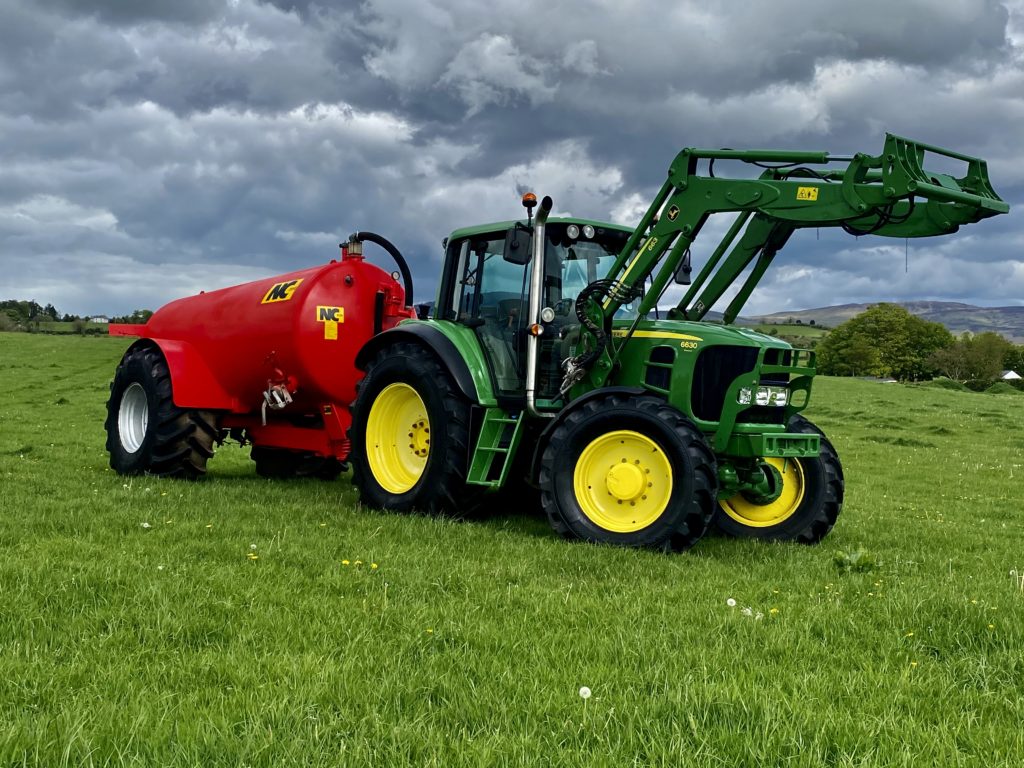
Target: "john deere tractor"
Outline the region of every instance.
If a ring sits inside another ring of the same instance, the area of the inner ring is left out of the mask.
[[[359,385],[350,432],[354,478],[364,502],[377,507],[465,513],[512,497],[527,506],[536,495],[554,530],[570,538],[679,551],[693,545],[712,525],[735,536],[817,543],[832,529],[843,506],[844,480],[839,455],[822,431],[804,417],[815,373],[815,354],[732,323],[778,253],[798,228],[841,227],[851,234],[905,238],[941,235],[1009,209],[991,188],[984,161],[888,134],[881,154],[839,157],[823,152],[682,149],[671,166],[667,179],[636,228],[577,218],[551,217],[552,199],[525,195],[526,219],[458,229],[445,240],[445,266],[430,316],[407,320],[367,341],[355,361],[366,374]],[[712,213],[735,213],[734,223],[691,281],[690,247]],[[672,282],[689,285],[681,300],[666,312],[658,306]],[[962,168],[962,176],[925,170],[925,156]],[[732,289],[722,322],[707,322],[708,311]],[[757,167],[756,177],[725,177],[722,168]]]

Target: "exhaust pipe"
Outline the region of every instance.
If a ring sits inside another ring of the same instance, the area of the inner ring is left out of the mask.
[[[534,222],[529,305],[527,329],[539,324],[543,289],[545,242],[545,226],[553,204],[551,196],[545,196],[540,203]],[[539,354],[539,337],[530,332],[527,337],[525,391],[527,413],[534,417],[551,418],[556,414],[539,412],[536,408],[536,377]]]

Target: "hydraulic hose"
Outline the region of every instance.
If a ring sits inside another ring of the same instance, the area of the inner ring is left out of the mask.
[[[375,243],[386,250],[394,259],[402,276],[406,305],[413,306],[413,280],[406,261],[396,246],[384,237],[375,233],[367,231],[360,231],[350,235],[349,242],[356,241],[360,242],[367,241]]]

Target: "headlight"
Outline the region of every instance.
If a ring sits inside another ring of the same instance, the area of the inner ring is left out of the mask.
[[[567,227],[566,232],[569,238],[574,240],[578,238],[580,231],[578,225],[572,224]]]
[[[760,386],[756,388],[744,387],[739,390],[737,400],[738,404],[745,405],[754,404],[758,406],[765,406],[784,407],[788,401],[788,389],[784,387],[770,386]]]
[[[595,236],[595,230],[593,226],[589,225],[584,225],[583,229],[583,233],[586,238],[591,239]]]

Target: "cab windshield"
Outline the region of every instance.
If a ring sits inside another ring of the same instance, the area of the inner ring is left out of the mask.
[[[546,230],[547,248],[545,256],[545,284],[543,305],[553,308],[557,316],[574,315],[575,299],[583,288],[595,281],[606,277],[629,237],[629,233],[620,230],[595,226],[560,223],[549,223]],[[620,308],[615,318],[627,318],[634,317],[639,300]]]

